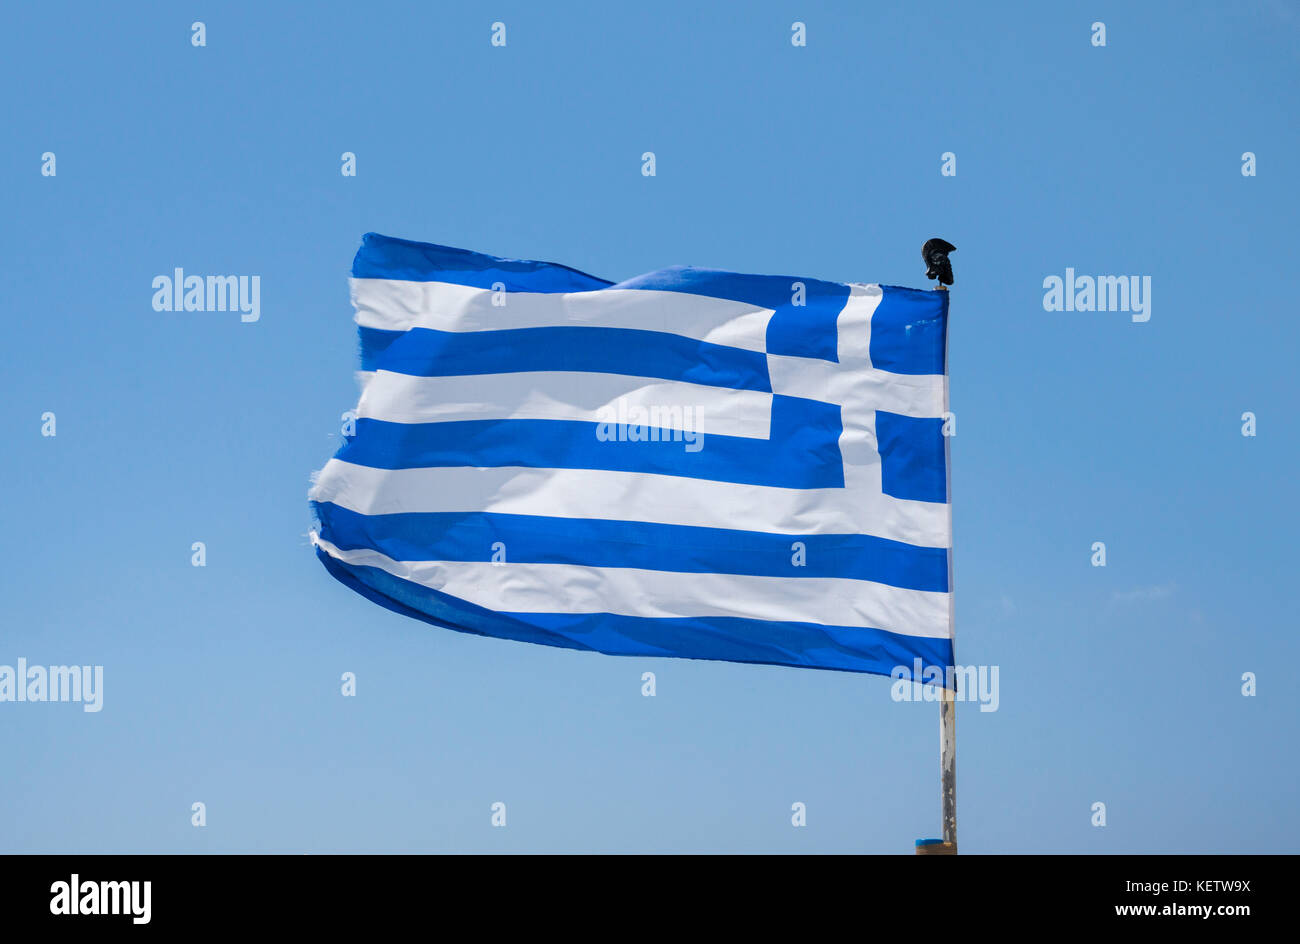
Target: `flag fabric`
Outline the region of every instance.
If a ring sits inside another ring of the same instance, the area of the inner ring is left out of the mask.
[[[951,526],[945,424],[947,292],[674,267],[615,284],[557,264],[498,258],[474,252],[368,234],[354,260],[351,287],[361,351],[361,397],[343,445],[316,478],[311,493],[316,553],[333,576],[375,603],[436,625],[475,634],[622,655],[681,657],[880,673],[952,666]]]

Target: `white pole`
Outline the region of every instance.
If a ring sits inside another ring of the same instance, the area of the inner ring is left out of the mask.
[[[951,846],[951,852],[955,853],[957,840],[956,826],[955,775],[955,702],[952,691],[944,686],[940,712],[940,750],[941,772],[942,822],[942,836],[945,846]]]
[[[916,850],[917,854],[957,854],[955,779],[955,705],[955,692],[947,687],[948,678],[941,682],[940,719],[940,752],[942,841],[918,840]],[[926,242],[922,249],[922,256],[927,265],[927,276],[939,279],[934,290],[947,291],[944,281],[952,283],[952,272],[947,260],[947,253],[955,250],[954,246],[938,238]],[[949,617],[949,639],[955,641],[953,595],[952,502],[950,436],[944,436],[948,530],[950,541],[948,560]],[[948,338],[947,323],[945,319],[943,394],[944,422],[949,421]],[[956,684],[955,674],[951,681]]]
[[[957,847],[955,783],[955,764],[956,744],[954,691],[948,688],[945,679],[940,706],[940,748],[942,837],[945,851],[956,855]],[[949,609],[950,618],[949,637],[954,643],[954,662],[955,658],[955,644],[952,527],[952,501],[950,437],[944,437],[948,531],[950,538],[948,569]],[[945,356],[943,388],[945,423],[950,413],[947,354],[948,350],[947,321],[945,321]],[[942,282],[937,288],[947,290]]]

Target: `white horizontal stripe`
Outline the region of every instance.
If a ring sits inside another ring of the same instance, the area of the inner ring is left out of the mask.
[[[838,578],[794,578],[702,573],[687,573],[555,564],[468,562],[398,562],[378,552],[364,549],[343,551],[313,534],[313,541],[330,555],[349,564],[376,567],[396,576],[500,612],[597,613],[656,618],[724,616],[761,620],[808,622],[826,625],[875,628],[911,636],[947,639],[949,594],[902,589],[866,581]]]
[[[379,370],[366,387],[357,410],[358,416],[399,423],[418,423],[486,419],[540,419],[639,424],[692,431],[708,435],[725,435],[767,440],[770,434],[772,393],[600,373],[554,371],[442,377],[420,377]]]
[[[321,472],[310,496],[315,500],[333,502],[363,515],[408,512],[489,512],[612,520],[627,520],[792,534],[842,533],[871,535],[926,547],[949,547],[948,505],[893,498],[880,492],[878,459],[874,466],[845,467],[849,489],[793,489],[719,482],[671,476],[602,470],[506,468],[435,468],[382,470],[331,459]],[[866,456],[873,454],[874,431],[868,448],[860,449]]]
[[[773,393],[847,405],[858,405],[871,412],[881,410],[912,417],[939,417],[943,415],[944,377],[940,375],[900,375],[880,370],[864,364],[835,363],[816,359],[768,354],[767,360]]]
[[[766,329],[773,311],[742,302],[667,291],[609,289],[563,294],[509,292],[500,294],[506,304],[493,306],[493,291],[448,283],[354,278],[351,282],[356,323],[365,327],[404,331],[414,327],[461,332],[557,326],[598,326],[658,331],[756,352],[766,351]]]

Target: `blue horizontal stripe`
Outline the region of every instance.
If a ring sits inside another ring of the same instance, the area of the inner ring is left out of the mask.
[[[932,668],[942,671],[953,663],[951,640],[907,636],[876,629],[723,617],[655,618],[612,615],[494,612],[445,593],[399,578],[373,567],[346,564],[317,549],[318,557],[333,576],[366,598],[396,612],[439,626],[472,634],[617,655],[686,658],[805,667],[890,675],[895,666],[911,667],[920,658],[923,672]]]
[[[540,371],[596,372],[689,382],[710,386],[771,392],[766,356],[762,353],[725,346],[658,331],[593,326],[555,326],[471,332],[450,332],[414,327],[396,339],[366,338],[380,329],[360,328],[363,350],[382,350],[371,367],[416,376],[443,376]]]
[[[882,492],[897,498],[942,503],[947,501],[946,457],[941,418],[917,418],[877,410],[875,417],[876,434],[882,469]]]
[[[851,292],[846,284],[807,278],[745,274],[683,266],[671,267],[615,283],[554,263],[499,258],[478,252],[366,233],[351,269],[354,277],[416,281],[436,281],[490,290],[502,285],[507,292],[555,293],[595,291],[605,289],[677,292],[736,301],[773,310],[766,334],[767,353],[818,358],[830,361],[838,360],[837,320]],[[796,294],[795,283],[803,288]]]
[[[406,331],[360,327],[359,332],[361,371],[374,371],[380,368],[384,355],[389,347],[396,341],[406,335]]]
[[[706,434],[699,439],[699,451],[689,452],[684,441],[667,441],[672,431],[660,431],[660,441],[615,441],[598,439],[599,430],[610,425],[583,421],[513,419],[407,424],[364,418],[357,420],[356,433],[337,453],[338,460],[380,469],[443,467],[515,467],[600,470],[669,475],[726,482],[802,489],[844,487],[843,466],[838,443],[842,430],[838,405],[777,395],[772,400],[770,439],[762,439]]]
[[[465,250],[367,233],[354,259],[352,277],[417,281],[438,281],[492,290],[497,283],[504,285],[504,291],[543,293],[559,293],[589,291],[609,287],[609,282],[568,267],[551,263],[506,259]]]
[[[634,521],[565,518],[480,512],[362,514],[331,503],[315,503],[322,538],[343,550],[372,549],[398,561],[492,561],[495,543],[503,544],[508,562],[575,565],[692,573],[712,573],[780,577],[825,577],[859,579],[918,591],[948,591],[947,550],[921,547],[867,535],[843,534],[791,535]],[[794,565],[796,541],[803,545],[802,566]]]
[[[945,350],[949,292],[882,286],[883,296],[871,318],[870,359],[875,368],[899,374],[914,375],[941,375],[945,373]]]

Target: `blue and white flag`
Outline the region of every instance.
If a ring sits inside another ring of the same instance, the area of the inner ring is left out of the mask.
[[[353,264],[351,286],[361,344],[361,394],[354,427],[311,489],[317,553],[331,574],[364,596],[398,612],[459,631],[612,654],[710,659],[890,674],[896,666],[944,669],[951,665],[950,513],[945,435],[947,292],[734,273],[676,266],[614,284],[570,268],[367,234]]]

